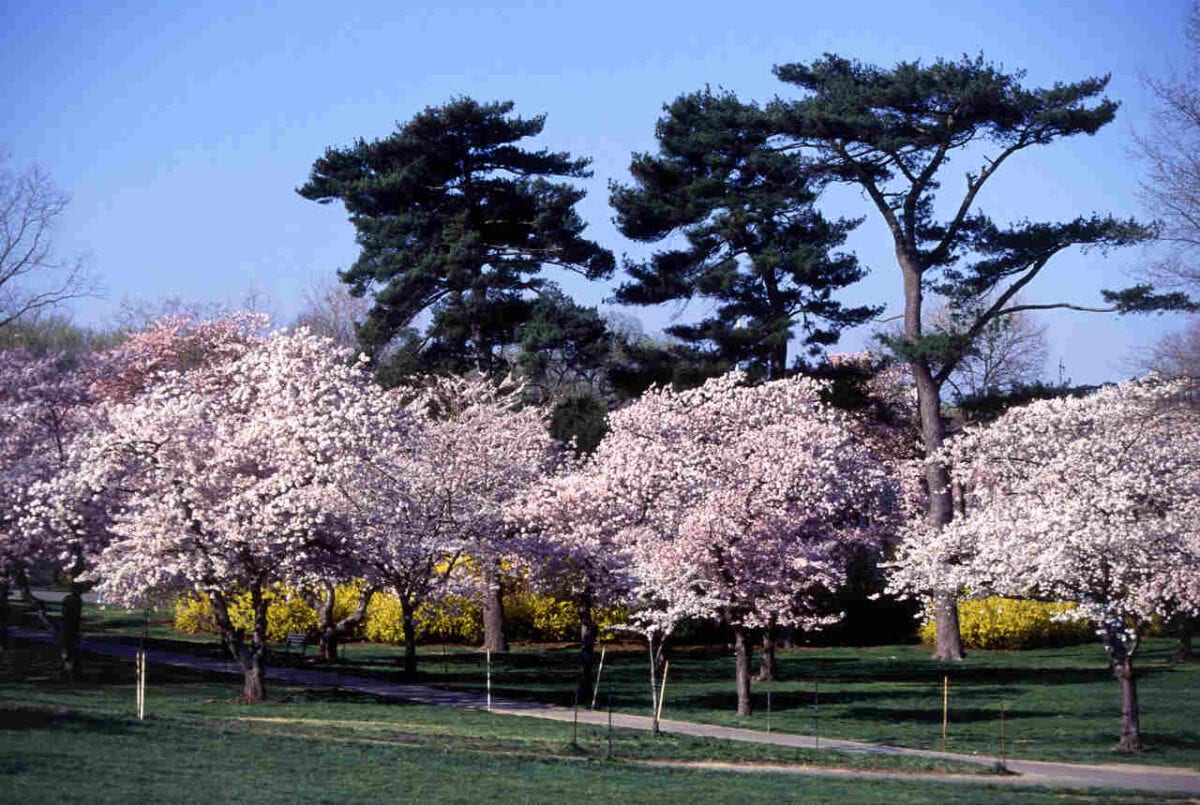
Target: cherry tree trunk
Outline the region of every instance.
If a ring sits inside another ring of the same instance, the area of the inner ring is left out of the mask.
[[[591,588],[585,588],[578,601],[578,610],[580,618],[580,674],[576,694],[576,701],[583,704],[590,703],[594,684],[595,648],[597,629],[593,614],[593,596]]]
[[[404,673],[408,676],[416,675],[418,664],[415,618],[415,606],[410,598],[401,596],[400,599],[402,612],[404,644],[405,648],[403,661],[404,667]]]
[[[0,650],[7,650],[10,646],[9,622],[11,616],[10,595],[9,597],[10,590],[9,583],[5,581],[0,581]]]
[[[338,658],[339,633],[334,618],[335,590],[334,585],[326,583],[324,587],[324,596],[320,601],[317,608],[318,622],[318,636],[317,659],[321,661],[336,662]]]
[[[318,616],[318,646],[317,659],[332,662],[338,661],[338,648],[342,639],[361,623],[365,617],[369,602],[375,591],[374,587],[369,586],[362,589],[356,608],[344,618],[336,621],[334,612],[336,588],[333,583],[324,583],[324,595],[316,608]]]
[[[778,638],[778,630],[774,627],[768,627],[764,632],[762,638],[760,663],[757,681],[764,682],[776,681],[779,677],[776,653]]]
[[[1176,650],[1172,656],[1172,662],[1180,663],[1189,662],[1194,658],[1192,642],[1196,619],[1184,617],[1180,619],[1178,626],[1178,642]]]
[[[1122,700],[1121,737],[1115,748],[1119,751],[1130,753],[1140,752],[1142,745],[1140,735],[1140,717],[1137,697],[1136,680],[1131,658],[1127,657],[1114,663],[1114,669],[1121,686]]]
[[[493,653],[508,653],[509,647],[505,632],[501,579],[499,564],[497,560],[487,560],[484,569],[484,594],[483,605],[484,649]]]
[[[747,630],[743,627],[737,626],[734,630],[734,645],[736,676],[737,702],[737,716],[748,716],[752,714],[751,688],[751,649]]]
[[[68,680],[75,680],[81,671],[80,646],[80,637],[82,614],[82,598],[74,583],[70,593],[65,596],[61,604],[60,654],[63,674]]]
[[[234,627],[229,613],[227,601],[224,594],[218,591],[210,591],[208,595],[223,644],[238,662],[244,677],[243,694],[239,701],[246,703],[256,703],[266,700],[265,668],[266,628],[267,622],[266,618],[267,606],[260,587],[255,585],[251,587],[252,607],[254,618],[254,627],[250,642],[246,641],[244,630]]]

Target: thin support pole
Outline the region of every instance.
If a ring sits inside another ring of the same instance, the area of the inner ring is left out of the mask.
[[[602,647],[602,653],[597,672],[591,705],[590,709],[594,711],[596,708],[596,703],[600,682],[605,660],[606,647]]]
[[[607,735],[607,758],[612,760],[613,752],[613,726],[612,703],[612,695],[610,691],[607,695],[608,722]]]
[[[573,749],[578,747],[578,692],[576,691],[573,695],[573,729],[571,745]]]
[[[771,733],[771,692],[768,688],[766,692],[766,731]]]
[[[814,679],[813,708],[813,726],[814,742],[815,748],[820,749],[819,718],[819,680]]]
[[[486,677],[487,699],[487,712],[492,712],[492,673],[491,652],[489,648],[486,653]]]
[[[656,722],[661,721],[662,712],[665,696],[665,690],[669,668],[669,660],[664,663],[663,673],[655,720]]]
[[[948,726],[948,675],[945,675],[943,686],[943,708],[942,731],[942,751],[947,752]]]
[[[1001,703],[1000,734],[1000,771],[1007,771],[1006,760],[1006,707],[1005,703]]]

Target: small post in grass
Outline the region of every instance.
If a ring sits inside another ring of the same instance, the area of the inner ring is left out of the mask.
[[[669,660],[664,663],[663,675],[655,719],[656,723],[661,721],[661,717],[665,698],[665,690],[669,668]]]
[[[766,692],[766,731],[771,733],[771,692],[769,688]]]
[[[573,695],[573,728],[571,745],[572,749],[578,749],[578,690]]]
[[[1001,705],[1000,726],[1000,760],[999,769],[1002,773],[1007,771],[1006,760],[1006,705],[1002,701]]]
[[[612,696],[611,691],[607,695],[608,723],[607,732],[607,759],[612,759],[613,755],[613,729],[612,706]]]
[[[486,651],[486,679],[487,701],[487,712],[492,712],[492,679],[491,654],[490,649]]]
[[[819,680],[814,679],[813,712],[813,723],[814,745],[816,749],[820,749],[819,722]]]
[[[137,716],[138,720],[144,720],[145,710],[146,668],[146,654],[144,650],[140,649],[135,653],[135,696]]]
[[[601,656],[596,676],[592,700],[590,709],[594,711],[596,706],[596,701],[602,673],[605,661],[606,647],[603,647]]]
[[[945,674],[943,686],[943,708],[942,731],[942,751],[947,752],[948,724],[948,675]]]

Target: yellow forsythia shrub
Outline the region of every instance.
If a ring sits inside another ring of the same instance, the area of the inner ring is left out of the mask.
[[[418,641],[440,641],[467,644],[481,643],[483,634],[482,611],[478,604],[463,597],[449,596],[434,602],[427,602],[419,605],[414,615]],[[404,642],[402,609],[398,598],[392,593],[383,592],[375,595],[368,608],[365,620],[364,637],[371,642],[400,644]]]
[[[1052,603],[995,597],[980,599],[959,601],[960,630],[964,646],[976,649],[1024,649],[1053,646],[1086,641],[1094,638],[1094,628],[1088,621],[1070,620],[1054,620],[1055,616],[1075,609],[1074,603]],[[923,642],[932,643],[936,640],[936,625],[933,620],[928,620],[920,627],[919,636]]]
[[[310,605],[295,591],[280,587],[264,592],[268,601],[267,622],[267,637],[269,641],[280,642],[293,633],[315,633],[318,626],[317,615]],[[208,597],[196,594],[178,598],[175,609],[175,629],[190,634],[218,632]],[[233,596],[230,606],[230,617],[235,627],[250,632],[253,626],[253,617],[249,592]],[[361,583],[338,586],[335,591],[334,618],[339,619],[348,615],[356,604],[361,590]]]

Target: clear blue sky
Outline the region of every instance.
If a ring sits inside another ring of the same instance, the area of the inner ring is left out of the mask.
[[[351,263],[358,252],[341,207],[316,205],[293,193],[325,146],[384,136],[421,109],[463,93],[481,100],[513,99],[522,114],[548,113],[544,144],[594,158],[595,175],[582,209],[593,237],[617,252],[639,253],[612,227],[605,182],[625,179],[631,151],[654,149],[653,127],[664,102],[709,83],[760,101],[788,91],[770,73],[776,63],[810,60],[828,51],[886,65],[906,59],[981,53],[1008,68],[1024,68],[1032,85],[1112,72],[1109,95],[1124,104],[1116,122],[1095,137],[1068,141],[1007,167],[980,199],[995,218],[1066,218],[1097,211],[1139,215],[1138,168],[1128,157],[1131,130],[1144,125],[1152,104],[1140,80],[1182,61],[1186,0],[1155,0],[1140,6],[1118,0],[878,2],[606,2],[152,3],[7,0],[0,40],[0,143],[17,166],[36,161],[74,198],[57,239],[65,251],[84,251],[107,286],[107,298],[77,306],[80,321],[103,324],[124,296],[238,299],[251,284],[269,295],[285,320],[298,310],[304,285]],[[1050,316],[1051,372],[1061,358],[1077,383],[1118,378],[1131,351],[1179,324],[1178,319],[1118,319],[1065,313]],[[1063,255],[1030,299],[1096,301],[1099,287],[1129,284],[1124,274],[1146,257],[1135,249],[1106,257]],[[897,306],[900,284],[885,235],[873,220],[856,232],[851,245],[874,271],[848,297]],[[635,311],[651,330],[702,308]],[[569,280],[562,283],[583,302],[599,303],[609,288]],[[843,192],[831,201],[844,214],[868,214],[868,206],[853,192]],[[843,345],[859,347],[866,334],[852,333]]]

